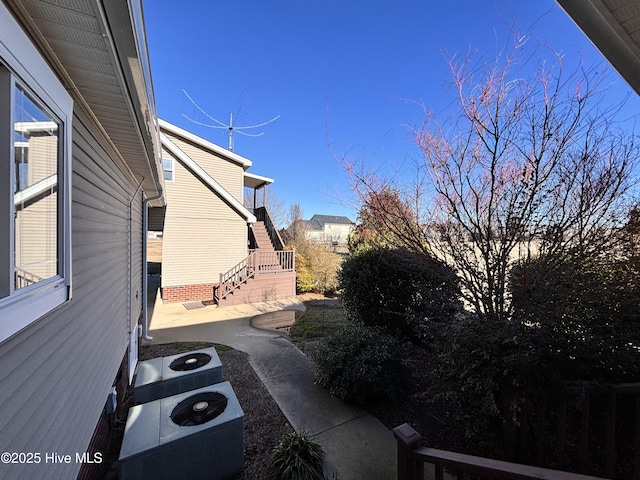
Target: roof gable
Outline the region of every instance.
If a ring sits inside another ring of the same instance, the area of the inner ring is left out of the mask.
[[[211,142],[190,132],[161,119],[157,119],[161,129],[192,143],[225,160],[233,163],[242,166],[244,170],[248,169],[252,164],[250,160],[222,147]]]
[[[175,159],[181,163],[195,176],[212,190],[216,194],[221,198],[236,212],[249,223],[256,223],[256,217],[239,201],[225,189],[215,180],[188,155],[169,138],[165,133],[161,132],[160,134],[162,145]]]

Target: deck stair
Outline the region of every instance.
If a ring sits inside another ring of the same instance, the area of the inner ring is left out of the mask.
[[[225,273],[220,274],[219,283],[214,293],[214,301],[220,306],[270,300],[295,295],[295,250],[284,250],[284,245],[265,208],[260,208],[255,211],[258,221],[249,227],[249,240],[250,248],[248,256]]]
[[[254,237],[256,244],[256,248],[261,250],[270,251],[275,251],[274,245],[269,236],[269,234],[265,225],[263,221],[259,221],[252,225],[251,227]]]

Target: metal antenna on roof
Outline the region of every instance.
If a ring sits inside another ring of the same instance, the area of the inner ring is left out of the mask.
[[[259,124],[248,126],[242,126],[238,127],[233,125],[233,114],[230,112],[229,124],[226,124],[213,117],[206,112],[191,98],[184,88],[183,92],[196,109],[202,113],[206,117],[216,123],[216,125],[209,124],[197,121],[183,114],[184,117],[193,122],[199,125],[211,128],[223,129],[224,128],[229,130],[228,139],[228,150],[233,152],[233,135],[234,131],[242,135],[253,137],[263,136],[264,132],[253,134],[242,131],[265,126],[275,121],[282,116],[280,114],[270,120]]]

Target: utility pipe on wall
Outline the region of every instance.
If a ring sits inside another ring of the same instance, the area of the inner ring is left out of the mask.
[[[128,334],[132,334],[132,319],[133,303],[132,299],[133,293],[133,227],[133,205],[140,191],[141,191],[144,178],[143,178],[137,188],[129,204],[129,282],[128,321]]]

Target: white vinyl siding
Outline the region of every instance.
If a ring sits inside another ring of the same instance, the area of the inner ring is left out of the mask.
[[[222,186],[225,190],[242,203],[243,199],[244,177],[244,170],[242,166],[226,159],[220,157],[202,148],[200,148],[169,133],[167,134],[177,147],[185,153]],[[176,174],[179,175],[179,170]]]
[[[227,271],[247,256],[247,248],[246,244],[247,230],[246,223],[242,222],[218,219],[203,219],[172,217],[165,224],[163,244],[162,286],[173,286],[215,283],[219,282],[219,274]],[[199,227],[194,229],[195,221]]]

